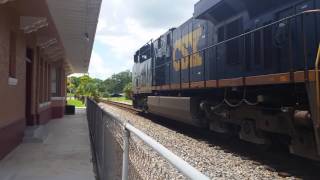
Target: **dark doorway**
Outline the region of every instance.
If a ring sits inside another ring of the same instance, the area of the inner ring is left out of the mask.
[[[31,109],[32,105],[32,72],[33,54],[33,50],[29,48],[27,48],[26,53],[26,100],[25,109],[26,125],[30,126],[34,125]]]

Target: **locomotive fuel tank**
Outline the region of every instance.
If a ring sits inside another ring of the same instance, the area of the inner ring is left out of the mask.
[[[197,116],[198,108],[197,108],[199,103],[197,99],[196,98],[188,97],[179,97],[157,96],[148,96],[147,105],[148,103],[148,112],[165,117],[170,119],[174,119],[181,122],[200,127],[203,127],[205,124],[201,122],[200,118]]]

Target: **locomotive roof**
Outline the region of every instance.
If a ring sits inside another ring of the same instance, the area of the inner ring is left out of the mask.
[[[224,0],[201,0],[195,4],[194,9],[194,17],[200,17],[204,13],[208,11],[213,7],[215,6],[222,1]]]
[[[250,17],[254,17],[264,12],[277,7],[280,7],[298,0],[259,0],[261,1],[253,0],[201,0],[195,4],[193,17],[197,19],[202,19],[209,20],[214,23],[223,21],[229,18],[242,12],[246,11]]]

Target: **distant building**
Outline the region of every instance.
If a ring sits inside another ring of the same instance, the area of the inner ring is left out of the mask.
[[[91,54],[101,2],[101,0],[9,0],[0,0],[0,160],[19,144],[22,140],[26,126],[35,126],[44,124],[52,119],[64,116],[64,109],[66,98],[66,76],[72,73],[83,73],[87,72]]]

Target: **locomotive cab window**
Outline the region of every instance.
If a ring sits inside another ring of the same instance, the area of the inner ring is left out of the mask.
[[[148,60],[148,56],[146,54],[142,54],[138,57],[140,57],[139,60],[140,64],[141,63],[145,61]]]

